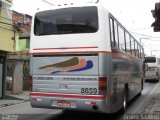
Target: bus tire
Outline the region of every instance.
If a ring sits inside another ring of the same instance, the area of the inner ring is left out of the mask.
[[[144,85],[143,87],[143,81],[142,79],[141,85],[141,89],[139,93],[137,94],[140,96],[141,96]]]
[[[123,92],[123,99],[121,112],[124,113],[126,112],[127,106],[127,102],[128,92],[126,87]]]
[[[142,78],[141,85],[141,89],[142,91],[144,87],[143,80]]]
[[[159,81],[160,80],[155,80],[155,83],[158,83]]]

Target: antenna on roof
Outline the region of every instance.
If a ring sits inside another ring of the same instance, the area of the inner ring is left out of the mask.
[[[90,1],[85,2],[87,3],[99,3],[101,1],[99,0],[92,0]]]
[[[55,5],[45,0],[41,0],[44,2],[53,6],[55,6]]]
[[[99,0],[98,0],[94,3],[99,3]]]
[[[102,0],[98,0],[94,3],[98,3]]]

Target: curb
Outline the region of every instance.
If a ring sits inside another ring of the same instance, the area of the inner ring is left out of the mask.
[[[26,100],[3,100],[5,101],[3,105],[2,103],[0,106],[0,108],[9,106],[18,104],[26,102],[30,101],[28,100],[30,99]],[[1,99],[0,101],[1,103]],[[7,104],[7,102],[8,102],[8,103]]]

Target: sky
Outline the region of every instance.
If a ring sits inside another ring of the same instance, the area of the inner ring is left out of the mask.
[[[160,2],[160,0],[100,0],[101,3],[106,6],[106,7],[119,21],[139,42],[141,38],[142,43],[143,47],[144,45],[145,53],[150,56],[152,51],[152,55],[156,55],[160,57],[160,32],[155,32],[153,31],[153,27],[151,27],[151,25],[155,20],[152,16],[151,9],[152,11],[155,7],[155,3],[157,2]],[[90,2],[94,0],[91,0],[45,0],[13,0],[13,4],[12,9],[18,12],[28,14],[32,16],[38,9],[54,8],[54,6],[44,1],[47,1],[55,5],[67,3],[72,2]]]

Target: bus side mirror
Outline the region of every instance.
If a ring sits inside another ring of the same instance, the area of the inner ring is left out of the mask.
[[[145,71],[149,70],[148,69],[148,65],[149,64],[145,63]]]
[[[145,74],[145,71],[149,70],[148,69],[148,65],[146,61],[146,59],[144,59],[143,64],[143,70]]]

